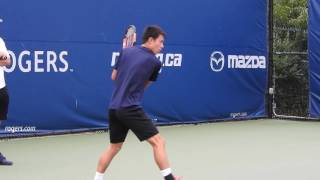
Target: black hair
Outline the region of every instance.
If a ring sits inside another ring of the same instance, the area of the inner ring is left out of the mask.
[[[144,30],[143,36],[142,39],[142,43],[146,43],[150,37],[154,39],[156,39],[161,35],[165,37],[166,35],[166,34],[160,27],[156,25],[151,25],[153,26],[147,26]]]

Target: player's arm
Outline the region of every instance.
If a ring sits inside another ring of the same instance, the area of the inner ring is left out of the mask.
[[[117,58],[114,66],[112,67],[113,69],[112,68],[111,78],[113,81],[117,79],[118,69],[120,62],[122,58],[122,53],[124,52],[121,51],[119,56]]]
[[[117,76],[117,70],[115,69],[112,70],[111,78],[112,80],[116,80]]]
[[[119,66],[119,64],[121,60],[122,52],[121,52],[119,56],[116,60],[116,62],[114,66],[113,67],[111,75],[111,78],[113,81],[117,79],[117,74],[118,70],[117,70]]]
[[[7,66],[11,64],[11,60],[9,55],[8,54],[8,53],[1,51],[0,52],[0,66]]]
[[[127,29],[126,30],[123,40],[123,48],[126,48],[134,46],[136,42],[136,27],[133,25],[129,25]],[[111,78],[112,80],[116,80],[117,76],[117,70],[119,62],[121,58],[122,52],[120,52],[120,54],[117,60],[113,70],[112,69]]]
[[[145,82],[145,87],[144,85],[145,89],[151,85],[151,83],[155,82],[156,81],[159,74],[160,68],[161,68],[161,64],[159,62],[159,65],[155,68],[153,72],[149,78],[149,80]]]

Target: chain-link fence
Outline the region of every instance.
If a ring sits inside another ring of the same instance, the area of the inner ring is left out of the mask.
[[[273,27],[273,40],[274,38],[273,47],[273,84],[275,92],[273,98],[273,106],[275,115],[281,115],[303,117],[309,117],[308,108],[308,100],[309,86],[308,79],[309,81],[307,50],[307,29],[303,29],[286,27]]]

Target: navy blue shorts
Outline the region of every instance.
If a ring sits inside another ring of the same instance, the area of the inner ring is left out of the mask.
[[[110,142],[113,143],[120,143],[124,142],[128,132],[130,130],[137,136],[140,141],[142,141],[146,140],[159,133],[157,129],[151,120],[145,114],[142,108],[137,106],[133,106],[135,107],[130,107],[114,110],[116,109],[110,109],[109,112],[109,126]]]

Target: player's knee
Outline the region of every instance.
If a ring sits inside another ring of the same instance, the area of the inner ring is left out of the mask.
[[[165,143],[166,143],[164,139],[165,138],[160,137],[162,136],[158,136],[156,137],[151,141],[151,145],[154,147],[165,147]]]
[[[122,144],[111,144],[110,147],[111,150],[116,153],[120,151],[122,147]]]

